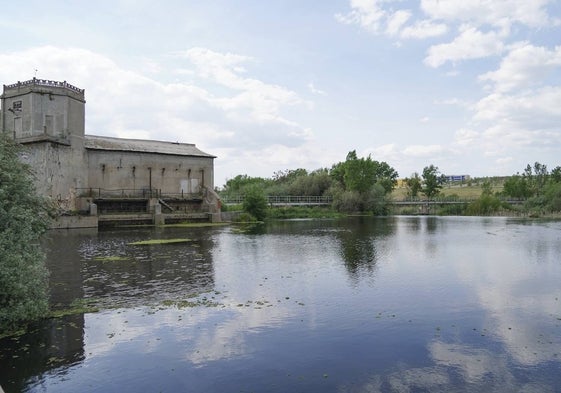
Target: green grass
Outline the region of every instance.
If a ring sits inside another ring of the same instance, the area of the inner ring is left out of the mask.
[[[475,199],[479,198],[482,192],[482,187],[479,185],[473,185],[471,186],[465,185],[461,186],[444,186],[440,191],[439,197],[444,197],[454,195],[461,199]],[[397,188],[392,192],[391,196],[393,200],[402,200],[407,198],[407,190],[404,186],[403,188]],[[503,187],[502,185],[493,185],[492,189],[493,193],[502,191]],[[425,196],[421,193],[419,193],[419,198],[424,198]]]

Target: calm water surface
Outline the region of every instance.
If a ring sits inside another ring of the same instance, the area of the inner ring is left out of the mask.
[[[23,337],[0,340],[0,385],[8,392],[280,392],[561,392],[561,222],[489,218],[394,217],[315,221],[284,221],[242,231],[237,227],[138,229],[99,232],[87,231],[54,232],[46,243],[51,271],[51,301],[55,309],[66,306],[77,299],[87,299],[103,310],[43,322]],[[136,247],[127,243],[152,238],[190,238],[188,243]]]

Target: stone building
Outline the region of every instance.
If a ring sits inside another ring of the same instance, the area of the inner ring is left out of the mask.
[[[35,172],[37,190],[58,202],[62,210],[76,212],[88,210],[101,204],[110,207],[110,201],[119,200],[119,206],[125,206],[127,202],[147,200],[147,211],[160,209],[162,203],[170,214],[184,201],[181,211],[214,214],[219,214],[219,202],[214,190],[214,156],[203,152],[192,144],[145,140],[113,138],[85,134],[85,102],[84,90],[67,83],[33,78],[34,79],[3,86],[3,92],[0,98],[0,129],[25,146],[22,159],[31,165]]]

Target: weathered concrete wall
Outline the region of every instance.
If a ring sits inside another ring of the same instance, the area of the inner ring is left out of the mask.
[[[30,165],[34,171],[35,179],[35,185],[39,193],[49,196],[59,202],[59,206],[64,210],[77,210],[75,198],[76,194],[75,189],[87,187],[87,172],[85,166],[84,148],[77,148],[56,143],[42,142],[40,143],[32,143],[24,145],[24,150],[21,156],[22,160]],[[76,138],[76,145],[80,146],[80,138]]]
[[[51,225],[50,229],[90,228],[98,228],[98,216],[59,216]]]
[[[105,189],[110,190],[115,189],[144,190],[155,189],[160,190],[164,194],[180,194],[201,193],[202,187],[213,188],[213,158],[208,158],[168,155],[153,153],[144,153],[92,150],[87,150],[88,168],[88,187]]]

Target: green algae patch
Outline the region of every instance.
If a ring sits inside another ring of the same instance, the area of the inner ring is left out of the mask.
[[[230,224],[231,223],[223,222],[212,223],[208,222],[194,223],[185,222],[183,223],[167,224],[161,225],[161,227],[180,228],[194,228],[209,227],[226,226]]]
[[[92,304],[96,301],[92,299],[76,299],[67,307],[62,309],[56,310],[51,310],[48,317],[53,318],[60,318],[66,316],[73,315],[99,312],[101,310]]]
[[[128,245],[155,245],[166,244],[185,243],[193,241],[190,239],[183,239],[179,238],[177,239],[155,239],[140,241],[128,243]]]
[[[164,300],[161,304],[166,307],[174,307],[178,309],[190,308],[199,307],[218,307],[222,305],[222,304],[214,301],[205,297],[201,298],[195,298],[180,300]]]
[[[108,262],[126,261],[130,259],[131,258],[120,256],[100,256],[94,258],[95,261]]]

